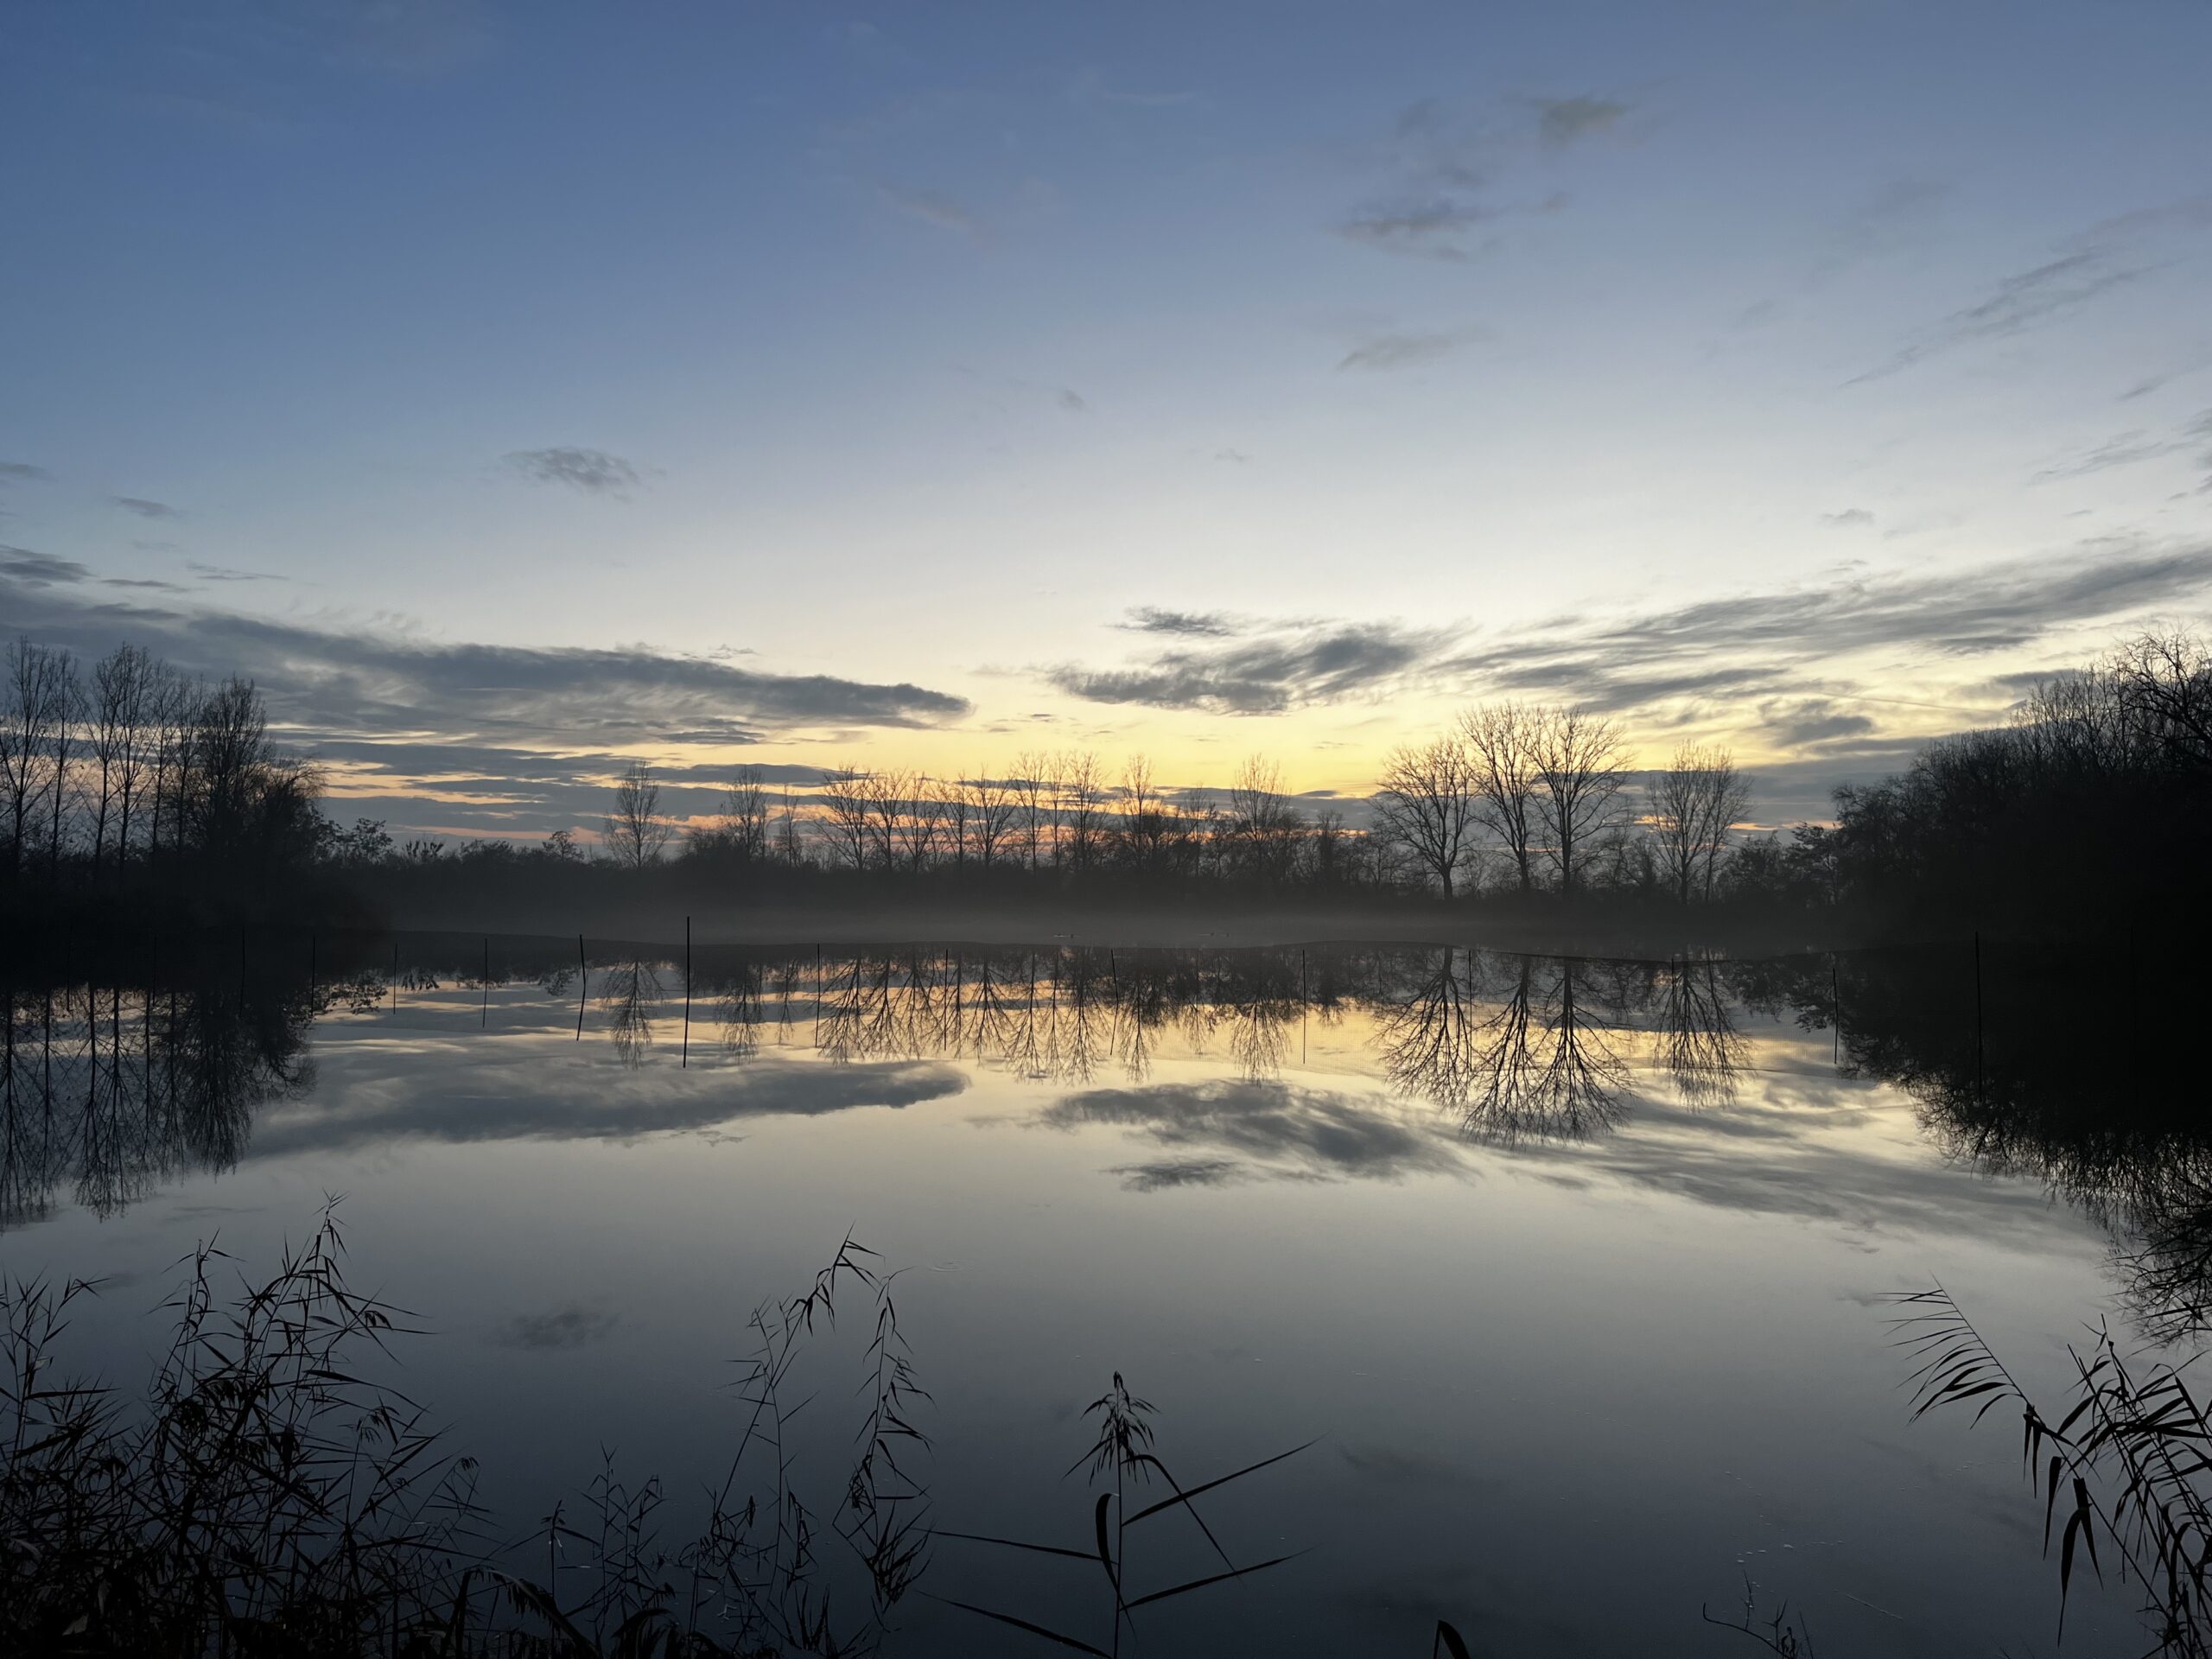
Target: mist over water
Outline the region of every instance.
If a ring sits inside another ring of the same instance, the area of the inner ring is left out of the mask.
[[[1246,1561],[1300,1551],[1290,1564],[1140,1613],[1145,1651],[1220,1652],[1262,1635],[1287,1651],[1421,1651],[1439,1617],[1506,1651],[1706,1653],[1719,1640],[1698,1610],[1788,1600],[1838,1652],[1949,1653],[1992,1639],[2045,1643],[2056,1604],[2008,1435],[1908,1416],[1882,1298],[1941,1281],[2029,1375],[2063,1377],[2064,1340],[2099,1317],[2161,1338],[2197,1328],[2205,1138],[2158,1090],[2162,1024],[2122,1077],[2079,1017],[2150,996],[2113,964],[1944,950],[1755,962],[1573,960],[1433,945],[1202,950],[939,945],[674,951],[551,939],[299,936],[227,938],[125,972],[10,986],[0,1111],[0,1263],[11,1276],[104,1279],[78,1313],[72,1357],[120,1379],[142,1370],[175,1262],[210,1238],[250,1278],[338,1196],[352,1274],[418,1317],[398,1374],[480,1465],[493,1532],[518,1535],[602,1470],[662,1479],[678,1528],[736,1433],[731,1376],[754,1305],[803,1286],[849,1233],[898,1268],[899,1315],[927,1402],[929,1520],[939,1530],[1088,1547],[1087,1502],[1067,1471],[1095,1427],[1081,1413],[1117,1371],[1156,1407],[1162,1454],[1186,1483],[1318,1443],[1219,1492],[1205,1519]],[[944,1536],[927,1551],[925,1588],[1065,1630],[1096,1614],[1096,1570]],[[906,1598],[886,1651],[971,1652],[1001,1632],[942,1599]],[[823,1408],[795,1451],[836,1484],[845,1385],[824,1372]],[[2075,1591],[2069,1646],[2132,1630],[2127,1597]],[[1129,1563],[1166,1581],[1205,1562],[1194,1535]]]

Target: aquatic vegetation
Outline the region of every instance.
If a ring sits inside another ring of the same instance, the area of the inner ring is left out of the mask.
[[[1898,1340],[1919,1363],[1913,1374],[1916,1418],[1940,1408],[1973,1406],[1976,1422],[2001,1405],[2018,1408],[2023,1422],[2023,1467],[2043,1499],[2044,1553],[2057,1531],[2061,1636],[2077,1567],[2084,1563],[2101,1581],[2107,1569],[2139,1589],[2159,1652],[2196,1659],[2212,1651],[2212,1422],[2177,1366],[2126,1355],[2101,1325],[2087,1351],[2068,1348],[2075,1373],[2070,1405],[2056,1419],[2045,1414],[1987,1344],[1949,1293],[1940,1287],[1899,1296]]]
[[[661,1483],[626,1485],[609,1463],[573,1507],[559,1504],[531,1539],[489,1541],[473,1460],[449,1449],[420,1407],[377,1374],[395,1338],[414,1333],[405,1313],[346,1283],[344,1241],[333,1209],[270,1279],[219,1300],[214,1280],[230,1259],[211,1245],[196,1251],[173,1299],[174,1338],[140,1401],[58,1371],[73,1307],[98,1287],[84,1281],[14,1283],[0,1297],[0,1646],[63,1654],[636,1656],[859,1655],[874,1651],[925,1560],[926,1493],[908,1466],[929,1442],[913,1421],[920,1390],[886,1274],[849,1236],[804,1294],[760,1306],[751,1318],[757,1344],[734,1389],[747,1415],[702,1531],[679,1546],[660,1541]],[[810,1497],[790,1436],[795,1376],[809,1337],[854,1293],[874,1308],[858,1451],[847,1477]]]

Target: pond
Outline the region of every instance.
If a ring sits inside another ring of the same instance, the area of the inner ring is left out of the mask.
[[[594,1479],[662,1497],[650,1523],[671,1549],[697,1531],[743,1444],[753,1309],[804,1294],[849,1236],[887,1286],[910,1373],[882,1529],[857,1528],[847,1500],[880,1370],[876,1293],[842,1275],[835,1314],[793,1335],[780,1467],[747,1452],[738,1479],[803,1507],[839,1618],[868,1628],[868,1541],[912,1545],[883,1652],[1054,1651],[1015,1619],[1110,1651],[1117,1643],[1090,1450],[1117,1376],[1150,1407],[1151,1450],[1182,1489],[1266,1465],[1137,1522],[1174,1489],[1149,1465],[1125,1471],[1113,1519],[1125,1599],[1218,1578],[1131,1611],[1117,1638],[1127,1652],[1427,1653],[1440,1618],[1480,1654],[1693,1655],[1748,1648],[1704,1618],[1802,1611],[1823,1656],[2050,1650],[2059,1586],[2010,1411],[1913,1413],[1894,1295],[1942,1285],[2028,1386],[2063,1396],[2086,1322],[2186,1351],[2202,1299],[2186,1244],[2204,1134],[2177,1101],[2175,982],[2132,962],[1945,947],[1761,962],[1591,960],[1391,944],[1176,951],[1086,945],[669,949],[550,938],[310,937],[302,930],[133,950],[128,965],[14,979],[7,1002],[0,1273],[102,1282],[72,1306],[67,1363],[130,1390],[159,1359],[188,1256],[213,1241],[217,1290],[267,1276],[334,1204],[348,1281],[410,1312],[389,1374],[474,1464],[476,1533],[580,1604],[601,1572]],[[2139,1650],[2138,1594],[2079,1575],[2066,1611],[2066,1650]]]

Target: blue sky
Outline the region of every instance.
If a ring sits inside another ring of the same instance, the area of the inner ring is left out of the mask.
[[[1593,702],[1618,713],[1652,761],[1686,736],[1727,741],[1768,776],[1770,817],[1815,810],[1826,784],[1891,766],[1919,736],[2000,716],[2024,677],[2082,658],[2142,618],[2201,619],[2212,573],[2212,9],[2197,3],[911,6],[869,11],[738,5],[31,3],[0,19],[0,197],[11,251],[0,275],[0,607],[12,625],[90,651],[135,636],[208,671],[245,667],[340,788],[410,826],[543,834],[632,753],[702,779],[742,760],[796,771],[857,758],[967,772],[1037,747],[1146,752],[1178,783],[1218,781],[1249,752],[1274,754],[1297,787],[1359,792],[1384,750],[1484,695]]]

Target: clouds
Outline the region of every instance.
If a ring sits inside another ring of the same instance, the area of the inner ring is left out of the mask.
[[[1570,616],[1514,632],[1457,658],[1451,665],[1495,690],[1565,696],[1604,709],[1623,709],[1666,696],[1789,690],[1812,663],[1906,646],[1942,656],[1968,657],[2023,645],[2067,626],[2102,620],[2199,594],[2212,582],[2212,544],[2005,561],[1954,572],[1855,575],[1826,585],[1712,599],[1597,625]]]
[[[1617,127],[1631,111],[1625,103],[1587,93],[1511,100],[1471,112],[1431,97],[1402,108],[1388,137],[1363,158],[1376,181],[1368,197],[1332,226],[1334,235],[1357,246],[1405,257],[1457,264],[1471,258],[1468,234],[1488,222],[1516,213],[1550,211],[1563,200],[1554,192],[1527,199],[1510,193],[1516,170],[1535,158],[1558,154]]]
[[[181,516],[175,508],[161,501],[146,498],[116,494],[109,499],[112,504],[128,512],[143,518],[156,520],[175,519]]]
[[[51,475],[44,467],[31,463],[0,461],[0,486],[20,483],[49,480]]]
[[[505,465],[522,476],[540,484],[562,485],[587,494],[620,496],[623,491],[640,485],[639,471],[626,459],[594,448],[556,447],[546,448],[511,452],[503,458]]]
[[[913,683],[868,682],[817,674],[783,674],[644,647],[543,647],[436,640],[386,629],[263,616],[88,592],[96,577],[75,563],[13,550],[0,563],[0,613],[30,636],[97,658],[124,639],[143,644],[185,669],[212,677],[239,673],[257,681],[269,697],[273,722],[284,742],[381,772],[397,797],[410,791],[397,766],[377,767],[373,753],[391,744],[390,758],[410,764],[442,757],[446,773],[480,768],[486,796],[508,802],[507,827],[543,831],[579,820],[556,784],[580,791],[592,776],[588,758],[632,746],[747,745],[770,734],[868,727],[918,728],[959,719],[970,710],[965,699]],[[534,769],[527,758],[534,749],[552,752]],[[557,756],[585,757],[581,764],[557,764]]]
[[[1339,372],[1373,372],[1414,366],[1434,361],[1450,352],[1456,342],[1452,336],[1440,334],[1396,334],[1376,336],[1354,347],[1336,365]]]
[[[86,567],[75,562],[56,558],[22,548],[0,545],[0,578],[22,583],[28,587],[45,588],[87,581],[92,574]]]
[[[1444,649],[1451,636],[1388,622],[1315,626],[1278,624],[1267,634],[1211,650],[1175,646],[1128,668],[1097,670],[1066,665],[1050,671],[1047,677],[1062,690],[1086,701],[1236,715],[1275,714],[1304,705],[1382,695],[1401,677]]]
[[[979,217],[963,205],[944,195],[930,191],[905,189],[886,185],[879,188],[883,201],[899,213],[919,222],[981,242],[985,237],[985,227]]]
[[[1560,148],[1614,128],[1629,112],[1629,105],[1609,99],[1580,95],[1560,98],[1536,99],[1539,134],[1544,143]]]
[[[1760,715],[1769,737],[1779,747],[1794,748],[1865,736],[1874,730],[1874,721],[1867,715],[1843,709],[1827,698],[1812,697],[1770,701],[1760,705]]]
[[[1851,378],[1847,386],[1878,380],[1966,346],[2018,337],[2085,309],[2114,291],[2147,279],[2179,253],[2179,242],[2212,228],[2212,197],[2190,197],[2109,217],[2050,246],[2050,256],[1996,281],[1972,302],[1923,326],[1885,361]],[[1875,222],[1911,219],[1922,207],[1909,197],[1890,203],[1891,212]],[[2124,399],[2157,389],[2165,375],[2140,382]]]
[[[1343,238],[1383,251],[1411,257],[1456,263],[1465,261],[1469,255],[1456,238],[1478,223],[1485,215],[1449,199],[1435,198],[1385,207],[1370,207],[1356,213],[1335,227]]]
[[[1238,626],[1222,613],[1195,613],[1146,606],[1133,608],[1123,621],[1112,625],[1118,628],[1132,632],[1196,637],[1228,637],[1240,631]]]
[[[1870,528],[1876,523],[1874,513],[1866,508],[1851,507],[1836,512],[1825,513],[1821,516],[1821,522],[1829,527],[1846,529]]]
[[[2212,481],[2212,409],[2207,409],[2166,434],[2134,429],[2055,460],[2037,470],[2029,481],[2038,484],[2075,478],[2191,451]]]

